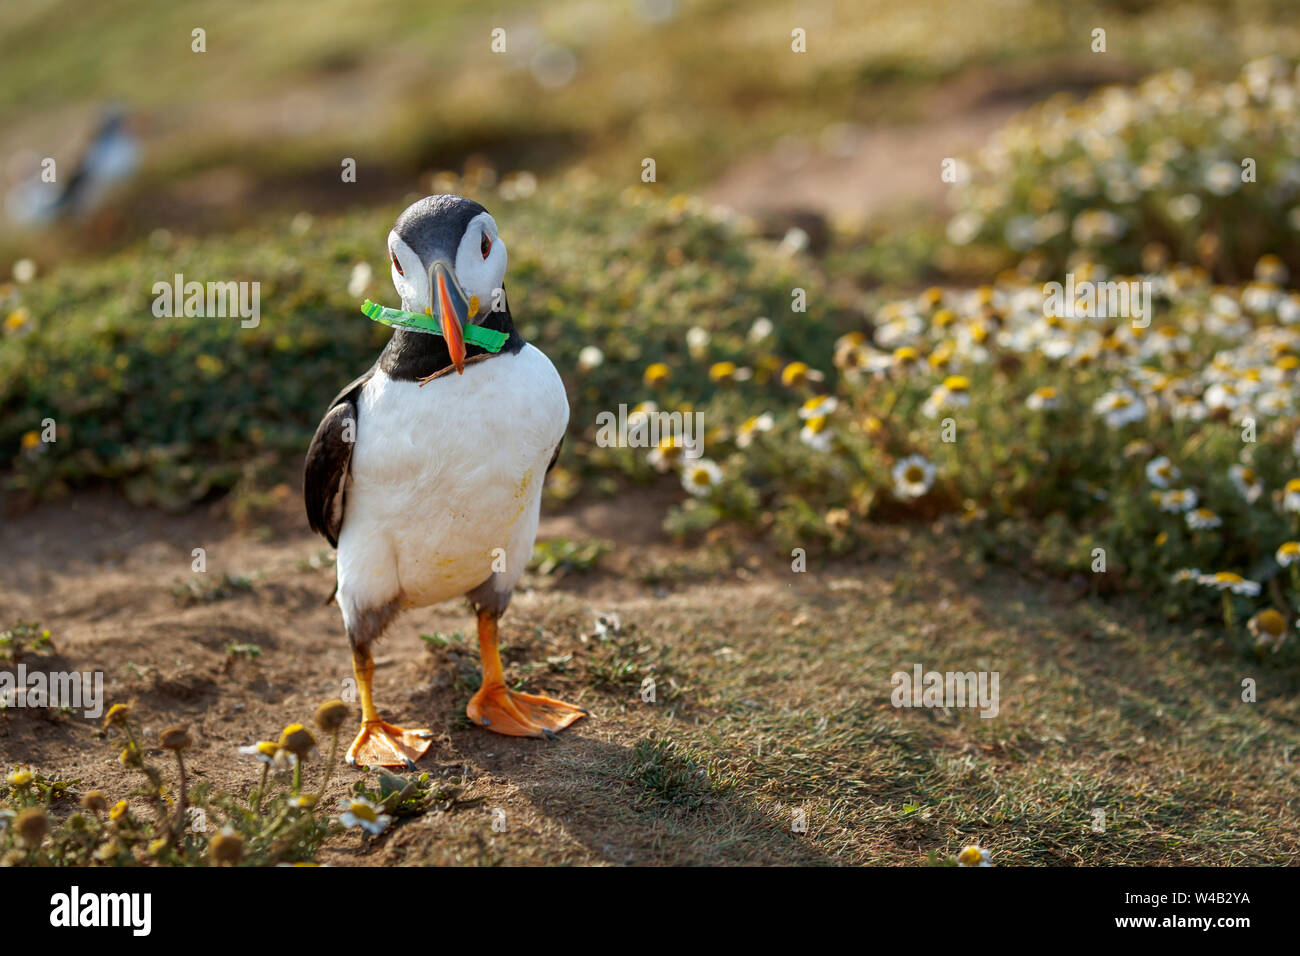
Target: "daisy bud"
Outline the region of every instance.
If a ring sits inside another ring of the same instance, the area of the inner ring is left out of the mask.
[[[318,706],[315,715],[315,721],[318,727],[325,733],[332,733],[338,729],[348,717],[349,710],[346,704],[340,699],[335,698],[327,701]]]
[[[84,809],[94,812],[102,812],[107,809],[107,801],[103,792],[98,790],[92,790],[83,795],[80,802],[80,806]]]
[[[14,823],[14,831],[25,846],[32,848],[39,846],[49,829],[49,822],[44,810],[39,807],[31,807],[19,813]]]
[[[161,732],[159,736],[159,745],[164,749],[178,752],[189,748],[192,742],[187,729],[182,726],[174,726]]]
[[[234,865],[241,859],[244,845],[242,837],[230,827],[225,827],[211,838],[209,845],[209,855],[212,861],[219,865]]]
[[[296,756],[301,760],[306,759],[316,745],[316,741],[310,732],[301,724],[292,724],[284,729],[279,744],[282,749]]]

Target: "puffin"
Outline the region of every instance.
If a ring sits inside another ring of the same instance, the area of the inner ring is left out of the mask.
[[[84,153],[68,175],[60,178],[60,185],[53,186],[36,176],[15,186],[6,197],[6,207],[11,218],[24,225],[43,224],[59,220],[85,217],[97,208],[113,186],[131,178],[138,169],[142,151],[140,142],[132,128],[134,124],[121,104],[110,104],[102,113],[94,133]]]
[[[373,699],[373,646],[401,611],[465,597],[476,617],[483,682],[466,709],[473,724],[509,736],[549,738],[589,713],[584,707],[507,688],[498,647],[498,626],[531,555],[538,527],[543,480],[559,455],[569,416],[566,388],[548,356],[524,340],[513,322],[505,292],[507,250],[494,219],[480,203],[451,194],[420,198],[399,215],[386,240],[392,280],[403,306],[399,311],[364,303],[366,315],[394,328],[375,364],[335,395],[313,437],[304,462],[304,496],[309,526],[337,549],[335,594],[350,645],[363,725],[346,753],[350,765],[412,768],[431,745],[432,731],[399,727],[381,719]]]

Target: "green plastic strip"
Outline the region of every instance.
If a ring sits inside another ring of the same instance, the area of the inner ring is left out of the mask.
[[[431,316],[384,307],[367,299],[363,302],[361,311],[372,320],[391,327],[412,329],[441,336],[442,332],[439,322]],[[465,342],[479,347],[493,353],[499,352],[509,337],[507,333],[470,324],[463,328]]]

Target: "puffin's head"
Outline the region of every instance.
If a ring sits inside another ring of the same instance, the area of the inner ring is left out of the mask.
[[[387,239],[394,285],[401,297],[404,311],[429,313],[439,321],[453,364],[462,372],[465,358],[464,326],[486,315],[503,284],[507,265],[507,251],[491,215],[479,203],[453,195],[435,195],[417,201],[401,213]]]

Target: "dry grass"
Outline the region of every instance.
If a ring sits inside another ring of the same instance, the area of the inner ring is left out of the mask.
[[[922,530],[880,529],[875,557],[795,574],[758,545],[735,542],[690,552],[656,543],[618,547],[591,573],[532,579],[506,619],[507,674],[522,684],[578,700],[596,713],[550,744],[499,737],[468,725],[462,710],[478,679],[468,615],[450,605],[404,617],[381,649],[377,698],[393,720],[430,724],[440,739],[421,767],[447,797],[368,844],[352,832],[327,840],[320,859],[335,864],[920,864],[979,841],[1003,864],[1283,864],[1300,848],[1300,824],[1289,802],[1300,781],[1291,755],[1300,743],[1295,674],[1225,649],[1214,633],[1171,629],[1128,608],[1072,596],[1062,585],[964,561],[958,547]],[[304,715],[346,671],[346,648],[332,609],[318,606],[332,571],[307,561],[318,545],[302,533],[213,540],[210,549],[250,575],[254,585],[209,602],[178,602],[162,572],[178,547],[156,533],[176,520],[138,512],[122,548],[57,572],[58,530],[45,508],[0,532],[7,554],[27,540],[37,565],[10,566],[0,577],[0,600],[51,625],[57,650],[72,667],[104,667],[113,697],[138,697],[137,711],[157,726],[187,721],[197,741],[187,765],[218,789],[248,790],[255,772],[234,748]],[[129,785],[95,727],[75,716],[13,711],[0,715],[0,757],[122,796]],[[890,674],[918,662],[933,670],[996,670],[1002,675],[999,716],[892,707]],[[579,511],[550,520],[552,532],[635,541],[635,530],[593,524]],[[617,613],[622,630],[602,641],[593,634],[594,617]],[[69,524],[86,530],[122,517],[107,507]],[[325,794],[332,801],[360,776],[346,769]],[[1239,702],[1242,678],[1258,681],[1259,703]],[[259,646],[259,655],[229,655],[231,641]],[[656,680],[656,702],[640,699],[645,676]],[[792,832],[794,811],[806,811],[807,833]],[[1097,807],[1106,810],[1106,832],[1091,829]],[[197,517],[187,533],[206,533]]]

